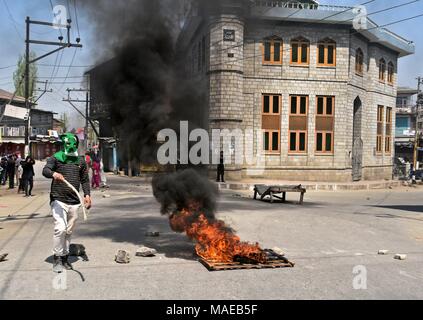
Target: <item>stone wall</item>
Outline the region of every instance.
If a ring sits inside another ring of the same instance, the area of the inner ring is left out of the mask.
[[[395,101],[397,84],[397,65],[398,55],[385,47],[371,43],[359,34],[353,34],[347,26],[331,25],[296,24],[285,22],[269,23],[245,21],[235,16],[215,16],[203,24],[197,35],[207,34],[208,49],[207,54],[207,74],[202,73],[198,80],[207,82],[209,93],[209,117],[210,129],[252,129],[261,134],[262,122],[262,94],[277,94],[282,96],[281,129],[281,154],[266,155],[264,163],[255,167],[250,165],[236,166],[227,166],[229,178],[247,177],[252,172],[258,172],[257,177],[292,180],[335,181],[339,182],[352,181],[352,163],[354,102],[358,96],[362,103],[361,135],[363,142],[363,180],[391,179],[392,175],[392,154],[376,154],[377,110],[378,104],[387,107],[392,107],[395,116]],[[289,114],[289,95],[309,95],[308,130],[308,153],[299,155],[289,154],[288,146]],[[335,96],[334,153],[324,155],[316,153],[315,132],[317,95]],[[281,38],[283,43],[282,53],[283,61],[281,65],[262,65],[262,39],[272,36]],[[297,37],[303,37],[310,41],[310,62],[308,66],[294,66],[290,64],[290,41]],[[336,67],[317,67],[318,43],[327,37],[336,42]],[[383,57],[387,64],[392,61],[395,67],[394,85],[379,83],[378,61]],[[361,77],[355,73],[355,56],[357,47],[364,52],[364,73]],[[224,30],[233,30],[235,34],[233,41],[223,41]],[[251,139],[248,148],[257,147],[256,142]],[[395,117],[393,116],[392,128],[395,128]],[[392,150],[394,150],[394,143],[392,138]]]

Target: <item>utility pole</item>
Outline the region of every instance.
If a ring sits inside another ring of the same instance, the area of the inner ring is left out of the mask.
[[[38,92],[42,92],[41,93],[38,97],[34,102],[34,104],[38,102],[47,92],[51,93],[54,91],[51,89],[47,90],[48,86],[48,80],[44,81],[46,82],[41,82],[37,81],[37,83],[46,85],[45,86],[44,89],[41,89],[39,88],[34,91]]]
[[[69,87],[66,91],[68,92],[68,97],[67,99],[63,99],[64,102],[68,102],[85,120],[86,121],[85,132],[85,147],[87,151],[88,149],[88,132],[89,126],[90,124],[93,129],[93,130],[99,140],[100,136],[99,133],[94,123],[90,118],[89,114],[90,94],[90,90],[81,88],[79,89],[69,89]],[[79,99],[72,99],[70,95],[71,95],[71,92],[85,92],[86,94],[86,98],[85,100]],[[85,103],[86,111],[85,109],[85,114],[78,109],[74,103]]]
[[[417,79],[418,83],[417,87],[418,95],[416,106],[416,117],[415,132],[414,153],[413,170],[417,170],[418,150],[420,146],[419,141],[420,136],[419,132],[418,123],[419,113],[421,101],[420,100],[421,92],[420,88],[423,83],[423,78],[419,76]]]
[[[28,155],[30,152],[30,117],[31,103],[29,98],[30,72],[30,65],[38,61],[64,49],[73,47],[78,48],[82,48],[82,45],[80,43],[81,39],[79,38],[76,39],[76,44],[71,43],[70,35],[71,23],[71,19],[68,19],[66,25],[56,24],[48,22],[31,20],[30,17],[27,17],[25,23],[26,21],[26,39],[25,41],[26,45],[25,68],[25,106],[28,111],[29,116],[25,121],[25,155]],[[56,27],[64,29],[67,29],[67,41],[63,42],[64,38],[62,35],[58,38],[60,42],[54,42],[35,40],[30,39],[30,25],[39,25],[51,27]],[[32,60],[30,60],[30,44],[43,45],[57,46],[58,48],[39,57]]]

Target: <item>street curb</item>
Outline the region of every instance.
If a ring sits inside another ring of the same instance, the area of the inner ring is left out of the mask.
[[[404,184],[400,181],[388,181],[386,182],[363,183],[357,184],[328,183],[308,183],[300,184],[308,191],[353,191],[374,190],[387,189],[401,186]],[[218,185],[220,190],[247,191],[254,191],[255,184],[260,184],[260,182],[255,183],[219,183]],[[275,180],[274,185],[281,184],[276,181]],[[282,184],[289,184],[289,182],[284,181]]]

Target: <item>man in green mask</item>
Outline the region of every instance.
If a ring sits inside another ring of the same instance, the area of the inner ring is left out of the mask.
[[[54,249],[53,247],[54,260],[53,271],[57,273],[63,272],[63,268],[71,270],[72,266],[68,260],[71,237],[74,230],[76,220],[78,219],[78,211],[81,205],[85,205],[88,210],[91,206],[90,185],[88,171],[84,158],[78,155],[79,140],[74,134],[68,133],[60,137],[63,143],[63,150],[56,153],[53,157],[49,158],[43,172],[44,177],[52,179],[50,198],[52,211],[55,224],[54,233]],[[82,186],[84,194],[84,204],[80,203],[78,196],[62,181],[67,180],[77,191]]]

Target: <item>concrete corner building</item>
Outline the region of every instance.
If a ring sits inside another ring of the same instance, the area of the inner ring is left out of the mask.
[[[191,75],[206,87],[208,92],[208,129],[252,129],[263,136],[263,146],[266,164],[259,168],[247,165],[240,166],[232,165],[227,168],[229,179],[244,178],[257,169],[260,177],[288,180],[300,180],[346,182],[351,181],[391,179],[394,153],[395,108],[396,104],[398,59],[414,53],[415,48],[411,41],[406,40],[384,28],[379,27],[355,8],[321,5],[314,1],[259,1],[221,0],[218,6],[214,1],[202,1],[200,5],[193,7],[179,39],[179,44],[187,59],[186,65]]]

